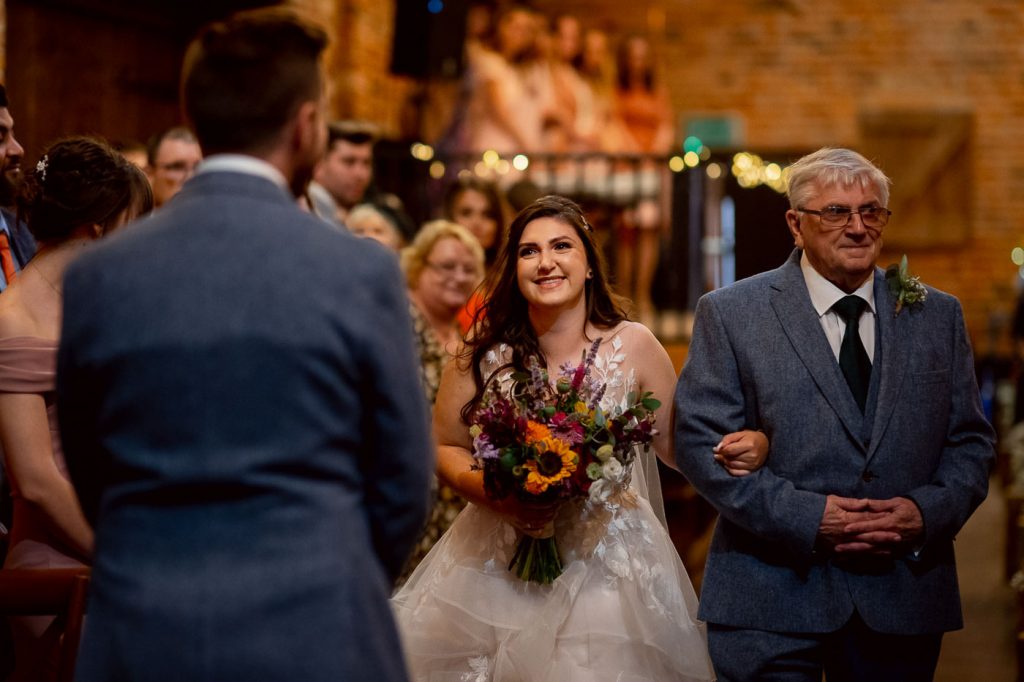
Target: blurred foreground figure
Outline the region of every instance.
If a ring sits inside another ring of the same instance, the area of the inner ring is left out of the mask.
[[[324,146],[323,32],[281,8],[247,12],[207,27],[188,49],[183,74],[184,107],[207,158],[173,201],[140,225],[83,256],[66,273],[64,335],[58,357],[58,407],[70,475],[97,536],[91,598],[77,680],[405,680],[406,674],[387,595],[425,519],[432,459],[405,294],[395,258],[367,241],[324,227],[322,221],[298,208],[295,197],[305,188]]]

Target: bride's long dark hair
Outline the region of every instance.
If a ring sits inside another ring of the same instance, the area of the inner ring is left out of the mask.
[[[458,361],[469,362],[476,388],[474,396],[460,411],[463,421],[468,423],[493,374],[484,378],[481,368],[485,355],[503,343],[511,349],[511,358],[503,367],[511,366],[518,370],[525,370],[528,358],[535,355],[543,365],[547,363],[529,318],[528,305],[518,286],[517,267],[519,242],[527,225],[537,219],[548,217],[559,220],[572,227],[583,244],[592,277],[585,282],[586,320],[598,328],[611,328],[627,318],[625,300],[613,292],[607,278],[607,267],[590,225],[576,202],[560,196],[550,195],[537,200],[522,210],[511,223],[495,262],[481,286],[486,300],[476,314],[473,327],[466,341],[466,348]]]

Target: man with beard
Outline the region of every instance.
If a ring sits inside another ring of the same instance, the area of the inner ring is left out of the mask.
[[[0,84],[0,291],[5,290],[7,286],[35,253],[36,249],[35,241],[23,223],[18,222],[13,208],[22,177],[21,163],[24,151],[14,136],[14,120],[11,114],[5,87]]]

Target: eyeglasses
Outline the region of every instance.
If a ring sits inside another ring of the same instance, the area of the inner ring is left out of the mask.
[[[453,277],[460,272],[470,277],[475,277],[479,276],[478,269],[474,266],[454,262],[434,263],[426,260],[426,266],[441,274],[446,277]]]
[[[892,212],[886,208],[875,206],[866,206],[855,210],[844,206],[828,206],[820,210],[797,208],[798,212],[806,213],[818,216],[822,225],[829,228],[844,228],[850,223],[854,214],[859,215],[865,228],[879,230],[885,226]]]

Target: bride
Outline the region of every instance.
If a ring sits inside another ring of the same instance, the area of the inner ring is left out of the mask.
[[[594,370],[606,386],[601,405],[611,414],[626,408],[628,395],[651,391],[660,401],[654,450],[671,467],[670,424],[675,375],[667,353],[645,326],[627,321],[618,297],[611,292],[591,227],[575,202],[551,195],[535,201],[516,217],[486,285],[489,297],[476,329],[457,362],[447,363],[435,408],[434,427],[438,453],[438,474],[471,503],[392,599],[412,679],[424,682],[496,682],[687,680],[713,680],[703,625],[696,621],[697,598],[666,530],[654,459],[638,455],[629,486],[601,503],[570,500],[559,505],[529,506],[512,496],[496,501],[485,494],[482,471],[475,470],[468,421],[489,387],[509,387],[512,372],[524,369],[532,355],[555,376],[562,364],[578,365],[585,350],[600,338]],[[507,568],[523,532],[535,535],[553,525],[564,570],[549,586],[524,582]],[[737,476],[762,465],[768,443],[761,433],[742,432],[725,437],[713,456]]]

